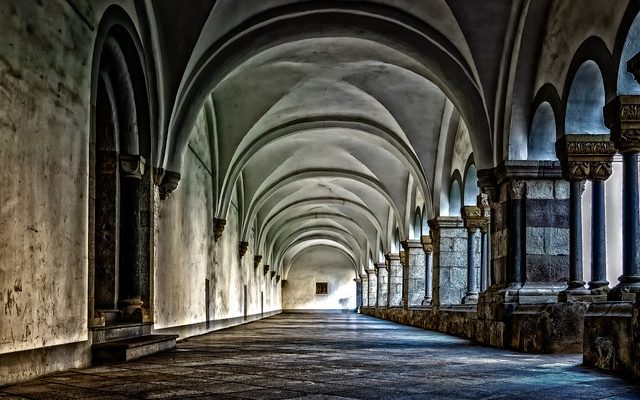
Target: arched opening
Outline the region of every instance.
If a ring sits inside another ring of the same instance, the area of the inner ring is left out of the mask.
[[[472,163],[468,168],[466,174],[464,182],[464,206],[472,206],[477,205],[477,197],[480,193],[478,185],[477,169]]]
[[[94,302],[90,304],[90,326],[96,327],[125,322],[146,322],[151,316],[150,255],[152,220],[151,161],[150,117],[145,75],[136,45],[128,30],[120,25],[112,25],[98,42],[97,49],[99,53],[94,82],[92,138],[90,142],[90,178],[91,191],[94,195],[90,197],[90,254],[95,254],[90,259],[90,300],[92,289]]]
[[[412,239],[419,239],[422,234],[422,213],[420,208],[419,206],[416,210],[414,217],[413,226],[413,230]]]
[[[619,65],[618,66],[617,93],[619,95],[640,95],[640,86],[634,79],[633,75],[627,71],[627,61],[640,52],[640,14],[637,14],[627,34],[624,44]]]
[[[528,140],[528,160],[557,160],[555,148],[556,136],[556,122],[554,112],[550,103],[545,101],[539,105],[533,118],[530,132]]]
[[[602,111],[605,104],[605,89],[602,74],[597,64],[594,61],[590,60],[583,63],[577,71],[572,82],[569,93],[567,103],[565,125],[565,130],[566,134],[608,134],[609,131],[604,124],[604,116]]]
[[[449,193],[449,211],[448,216],[461,216],[462,201],[461,192],[461,186],[459,180],[455,179],[451,181]]]

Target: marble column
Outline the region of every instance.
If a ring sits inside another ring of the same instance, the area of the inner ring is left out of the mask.
[[[467,242],[467,279],[466,294],[462,300],[463,304],[476,304],[478,301],[478,284],[479,262],[478,254],[479,252],[479,239],[478,232],[481,226],[483,227],[487,224],[481,208],[476,206],[465,206],[462,210],[464,225],[467,230],[468,237]]]
[[[362,307],[369,307],[369,302],[368,289],[369,291],[368,274],[366,273],[362,273],[364,274],[360,274],[361,285],[360,285],[362,301]]]
[[[372,268],[367,270],[366,271],[368,278],[368,307],[377,307],[377,279],[376,270]]]
[[[623,202],[622,206],[623,242],[623,272],[619,279],[619,284],[610,291],[611,300],[635,301],[635,293],[640,293],[640,215],[638,169],[638,154],[640,150],[640,96],[619,96],[605,107],[605,121],[611,132],[611,137],[616,147],[623,155]],[[628,66],[629,71],[638,77],[640,72],[635,64],[630,62]]]
[[[141,219],[140,210],[141,182],[145,167],[145,161],[143,157],[138,155],[120,155],[121,180],[120,235],[119,298],[119,305],[125,317],[129,319],[135,319],[142,318],[141,267],[141,258],[143,251],[140,236],[140,227]]]
[[[423,235],[421,238],[421,242],[423,250],[425,254],[425,277],[424,281],[425,285],[425,294],[424,298],[421,303],[421,305],[432,305],[432,278],[433,276],[432,259],[433,246],[431,237],[427,235]]]
[[[387,267],[384,263],[380,262],[375,264],[375,267],[377,279],[377,300],[376,307],[380,308],[389,306],[388,289],[389,285],[388,280],[388,271]]]
[[[405,282],[406,288],[406,295],[403,290],[403,301],[406,307],[413,307],[422,305],[425,298],[426,288],[426,255],[420,240],[407,240],[402,243],[405,252],[406,260],[406,278]]]
[[[388,267],[388,280],[389,284],[388,301],[388,307],[398,307],[402,306],[403,267],[402,266],[399,254],[388,253],[385,257]]]

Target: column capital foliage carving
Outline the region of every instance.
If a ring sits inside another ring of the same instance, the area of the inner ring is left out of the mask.
[[[431,254],[433,251],[433,246],[432,239],[431,237],[427,235],[423,235],[422,237],[421,235],[421,242],[423,249],[424,250],[426,254]]]
[[[262,256],[260,255],[255,255],[254,258],[254,269],[257,270],[262,259]]]
[[[158,184],[160,199],[165,201],[178,186],[181,176],[179,173],[171,171],[167,171],[160,168],[155,171],[154,178],[155,183]]]
[[[519,200],[525,198],[526,185],[525,181],[521,180],[511,180],[508,187],[509,189],[509,195],[511,199],[515,200]]]
[[[248,249],[249,243],[245,241],[241,241],[240,243],[239,241],[239,256],[241,260],[246,253]]]
[[[214,236],[214,240],[217,242],[222,236],[224,229],[225,229],[226,221],[225,219],[214,218],[213,222]]]
[[[622,153],[635,153],[640,152],[640,96],[619,96],[605,106],[604,110],[606,126],[611,130],[611,138],[615,144],[616,148]]]
[[[477,230],[486,231],[488,221],[487,220],[481,207],[475,206],[465,206],[462,208],[462,212],[465,228],[471,233],[475,233]]]
[[[564,178],[570,181],[597,180],[604,181],[610,177],[612,173],[612,164],[616,149],[608,134],[566,134],[557,141],[556,146],[556,150],[558,157],[561,161]]]

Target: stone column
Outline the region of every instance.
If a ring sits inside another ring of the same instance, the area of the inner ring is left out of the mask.
[[[359,277],[354,279],[354,280],[356,284],[356,310],[359,310],[363,305],[362,286],[363,282],[362,281]]]
[[[388,301],[388,307],[397,307],[402,306],[403,274],[403,269],[400,256],[395,254],[390,253],[384,256],[388,263],[388,280],[389,284]]]
[[[571,258],[568,294],[597,294],[605,292],[608,285],[606,278],[606,230],[604,181],[609,178],[612,172],[612,163],[616,150],[608,135],[582,134],[566,134],[557,143],[557,154],[562,163],[564,177],[571,182],[571,240],[570,254]],[[589,286],[590,291],[585,289],[582,277],[582,232],[581,205],[582,185],[585,179],[593,181],[591,235],[592,242],[591,265],[592,279]]]
[[[481,251],[480,260],[480,291],[483,292],[487,289],[490,280],[488,266],[489,262],[488,245],[488,227],[490,220],[490,209],[487,195],[482,193],[477,196],[478,202],[478,207],[480,207],[485,222],[480,227],[480,253]]]
[[[403,304],[407,307],[421,306],[425,298],[426,288],[426,255],[420,240],[407,240],[402,243],[404,249],[406,260],[406,279],[404,283],[406,286],[406,293],[403,289]]]
[[[369,289],[368,274],[366,273],[362,273],[364,274],[360,274],[361,283],[360,288],[361,289],[362,307],[369,307],[369,297],[368,293]]]
[[[401,269],[401,274],[402,278],[401,281],[401,297],[400,306],[404,308],[408,308],[408,258],[407,260],[408,253],[404,250],[400,250],[399,254]]]
[[[143,304],[141,290],[141,261],[142,250],[140,235],[140,229],[141,217],[140,212],[141,182],[145,167],[145,161],[143,157],[138,155],[120,155],[121,179],[120,236],[120,248],[119,289],[120,299],[119,304],[126,318],[142,322],[142,308]]]
[[[377,278],[377,300],[376,307],[380,308],[389,306],[388,290],[389,286],[388,279],[388,270],[385,263],[375,263],[375,267]]]
[[[619,278],[619,284],[610,291],[611,300],[635,301],[635,293],[640,292],[640,206],[638,174],[638,154],[640,150],[640,96],[619,96],[605,107],[605,121],[611,132],[611,137],[617,149],[622,153],[623,160],[623,274]],[[634,63],[629,63],[628,70],[638,77],[639,71],[634,69]]]
[[[460,217],[438,217],[428,221],[433,244],[433,281],[432,304],[438,306],[444,304],[460,304],[466,290],[467,254],[467,233],[463,221]]]
[[[368,307],[377,307],[377,277],[375,268],[366,270],[368,277]]]
[[[468,232],[467,247],[467,288],[465,296],[463,299],[463,304],[476,304],[478,300],[478,278],[479,267],[478,263],[479,243],[479,238],[477,233],[481,227],[486,227],[486,221],[480,207],[476,206],[465,206],[462,210],[464,225]]]
[[[432,263],[432,255],[433,249],[432,240],[430,236],[423,235],[421,238],[421,242],[425,255],[425,296],[421,304],[424,305],[432,305],[432,278],[433,274]]]

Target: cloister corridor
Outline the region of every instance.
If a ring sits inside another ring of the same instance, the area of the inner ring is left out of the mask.
[[[157,354],[128,363],[93,367],[48,375],[27,383],[0,388],[0,399],[72,398],[113,399],[148,398],[279,399],[515,399],[640,399],[640,387],[622,379],[580,366],[581,355],[534,355],[472,345],[467,341],[448,335],[406,326],[353,313],[284,313],[270,318],[193,338],[180,342],[175,350]]]

